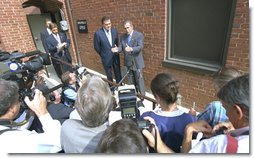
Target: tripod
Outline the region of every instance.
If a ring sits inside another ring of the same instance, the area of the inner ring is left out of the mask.
[[[135,86],[136,92],[141,94],[141,90],[139,85],[138,84],[138,75],[140,75],[140,72],[138,72],[139,70],[137,68],[136,64],[134,60],[134,58],[131,54],[132,59],[131,64],[132,62],[131,66],[127,66],[127,70],[128,68],[127,72],[119,82],[119,83],[116,84],[121,85],[124,80],[128,75],[129,78],[128,79],[129,83],[133,84]]]

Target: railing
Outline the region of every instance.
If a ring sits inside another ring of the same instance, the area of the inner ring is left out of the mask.
[[[153,108],[154,109],[158,103],[157,102],[156,100],[147,96],[145,96],[139,93],[135,94],[137,95],[137,97],[145,99],[151,102],[152,102]],[[110,81],[103,77],[101,77],[103,81],[104,81],[110,84],[111,85],[115,86],[116,87],[121,86],[121,84],[118,84],[114,82]],[[51,58],[58,61],[64,63],[62,64],[66,64],[70,66],[75,67],[71,64],[56,58],[50,55]],[[87,71],[91,74],[92,74],[94,73]]]

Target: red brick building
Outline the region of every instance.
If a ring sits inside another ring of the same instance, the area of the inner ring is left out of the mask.
[[[133,21],[134,25],[134,29],[144,33],[144,47],[143,54],[145,61],[144,77],[147,91],[150,91],[149,86],[153,77],[160,72],[171,72],[180,82],[180,92],[182,96],[182,102],[184,106],[188,107],[195,101],[200,111],[205,104],[216,98],[212,75],[222,67],[233,67],[244,72],[249,72],[249,0],[243,0],[222,1],[214,0],[205,0],[206,2],[202,4],[194,4],[202,2],[193,0],[192,1],[174,0],[105,0],[29,0],[1,0],[0,5],[0,50],[11,51],[17,50],[25,52],[38,48],[33,28],[29,19],[32,15],[48,14],[58,24],[62,19],[59,8],[63,10],[64,14],[69,26],[68,34],[72,43],[72,53],[74,62],[78,63],[82,62],[82,65],[99,72],[104,73],[100,59],[93,47],[93,38],[94,34],[101,26],[101,18],[105,15],[111,17],[112,26],[117,28],[120,34],[124,33],[122,22],[127,18]],[[79,33],[77,21],[86,20],[88,33]],[[217,53],[211,53],[216,46]],[[220,19],[214,19],[214,16],[223,17]],[[225,8],[218,7],[223,5]],[[123,55],[120,60],[123,61]],[[194,18],[198,15],[198,19]],[[217,43],[214,47],[213,43]]]

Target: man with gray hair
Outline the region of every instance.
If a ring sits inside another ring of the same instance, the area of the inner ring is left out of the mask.
[[[99,77],[94,75],[86,80],[86,81],[79,89],[75,103],[75,107],[81,119],[81,120],[74,119],[70,119],[65,121],[62,126],[61,135],[61,144],[66,154],[67,153],[94,153],[101,136],[108,126],[108,120],[109,114],[112,108],[113,98],[108,84]]]
[[[112,50],[115,54],[117,54],[123,51],[124,57],[124,64],[129,72],[128,74],[128,78],[129,84],[134,84],[136,88],[139,93],[145,96],[145,87],[143,74],[143,70],[145,66],[143,57],[142,52],[144,45],[144,37],[142,33],[134,30],[133,22],[129,20],[125,20],[123,25],[126,32],[121,38],[119,47],[115,46]]]

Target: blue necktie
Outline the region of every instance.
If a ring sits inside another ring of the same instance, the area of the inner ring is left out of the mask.
[[[131,37],[131,35],[129,35],[128,38],[128,45],[130,45]]]

